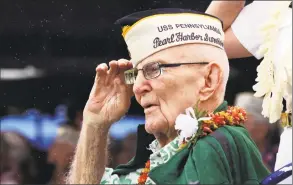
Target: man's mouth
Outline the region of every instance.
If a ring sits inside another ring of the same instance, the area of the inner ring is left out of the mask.
[[[144,108],[147,109],[151,107],[155,105],[148,105]]]
[[[154,106],[158,106],[154,104],[147,104],[142,106],[144,107],[142,108],[146,109],[150,108]]]
[[[145,114],[146,113],[147,113],[151,111],[159,105],[153,104],[148,104],[143,106]]]

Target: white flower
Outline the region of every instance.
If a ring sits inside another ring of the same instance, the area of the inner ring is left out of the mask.
[[[263,34],[263,42],[258,51],[260,53],[264,55],[264,58],[260,64],[257,68],[258,73],[256,78],[257,84],[253,86],[255,93],[255,97],[262,97],[264,96],[262,108],[263,108],[262,114],[269,119],[270,123],[274,123],[280,118],[283,107],[282,102],[284,98],[286,101],[286,112],[291,112],[292,110],[292,51],[292,42],[286,42],[282,43],[282,49],[278,48],[281,44],[281,41],[279,40],[280,30],[284,29],[280,23],[287,14],[283,14],[288,8],[290,1],[279,1],[281,2],[276,2],[275,7],[272,11],[272,15],[268,22],[264,24],[264,26],[261,33]],[[288,41],[292,39],[292,35],[289,35]],[[292,33],[292,27],[291,30]]]
[[[183,141],[183,140],[187,141],[188,139],[192,138],[193,135],[197,133],[199,120],[200,121],[212,119],[209,117],[205,117],[198,119],[196,118],[194,110],[191,107],[186,109],[186,114],[181,114],[176,118],[175,125],[175,129],[179,131],[180,131],[179,138],[180,145]]]

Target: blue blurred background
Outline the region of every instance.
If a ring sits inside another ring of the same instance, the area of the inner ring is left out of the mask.
[[[1,132],[15,132],[28,139],[33,146],[45,151],[47,151],[53,143],[57,135],[57,131],[60,126],[64,125],[68,121],[67,114],[67,107],[63,105],[59,105],[56,109],[55,115],[42,114],[36,109],[32,109],[26,110],[24,114],[18,115],[14,115],[4,116],[0,119],[1,125]],[[125,117],[113,125],[110,130],[110,135],[113,139],[118,140],[124,139],[127,135],[131,133],[135,133],[139,124],[144,124],[144,117],[140,116],[125,116]]]

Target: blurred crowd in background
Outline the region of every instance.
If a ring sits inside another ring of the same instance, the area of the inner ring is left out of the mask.
[[[66,113],[66,119],[58,119],[56,114],[50,117],[55,117],[54,121],[46,123],[51,125],[46,127],[46,133],[39,133],[39,137],[29,136],[29,129],[37,129],[31,126],[23,127],[26,129],[20,129],[21,124],[26,124],[26,119],[21,117],[28,113],[28,110],[24,112],[19,111],[16,107],[9,107],[7,114],[1,118],[1,150],[0,157],[1,171],[0,175],[1,179],[1,184],[49,184],[59,184],[64,183],[64,178],[69,168],[79,136],[79,132],[82,126],[82,107],[67,106],[65,111],[59,110],[59,117]],[[248,113],[248,120],[245,124],[249,132],[259,149],[264,162],[270,170],[273,170],[276,154],[278,150],[279,139],[281,131],[277,124],[269,124],[268,120],[261,115],[261,110],[262,100],[254,97],[252,93],[248,92],[244,92],[236,95],[234,105],[240,106],[246,109]],[[131,129],[125,132],[123,136],[117,136],[117,132],[110,132],[110,137],[111,143],[109,147],[109,154],[108,167],[115,167],[119,164],[125,164],[134,156],[136,149],[136,138],[135,129]],[[138,119],[137,123],[131,123],[133,128],[138,124],[143,124],[143,119]],[[127,127],[122,127],[117,129],[123,131]],[[45,138],[47,133],[47,141],[39,142]],[[116,125],[126,124],[118,122]]]
[[[1,129],[1,142],[0,165],[1,163],[0,180],[1,184],[56,184],[60,184],[64,183],[64,178],[69,169],[69,166],[73,156],[76,144],[77,144],[82,123],[82,108],[72,104],[70,105],[61,105],[56,108],[55,114],[46,114],[42,113],[36,109],[31,109],[22,111],[16,107],[9,106],[5,116],[0,117]],[[132,158],[135,153],[136,147],[136,136],[135,132],[138,124],[143,124],[143,117],[131,116],[127,116],[115,124],[110,131],[110,141],[108,166],[114,167],[127,162]]]

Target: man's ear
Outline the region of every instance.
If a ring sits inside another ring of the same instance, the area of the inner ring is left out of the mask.
[[[222,82],[223,72],[220,66],[216,63],[210,63],[207,67],[206,65],[204,80],[204,85],[202,89],[200,91],[200,101],[205,101],[207,100],[214,95],[215,92],[218,88]]]

